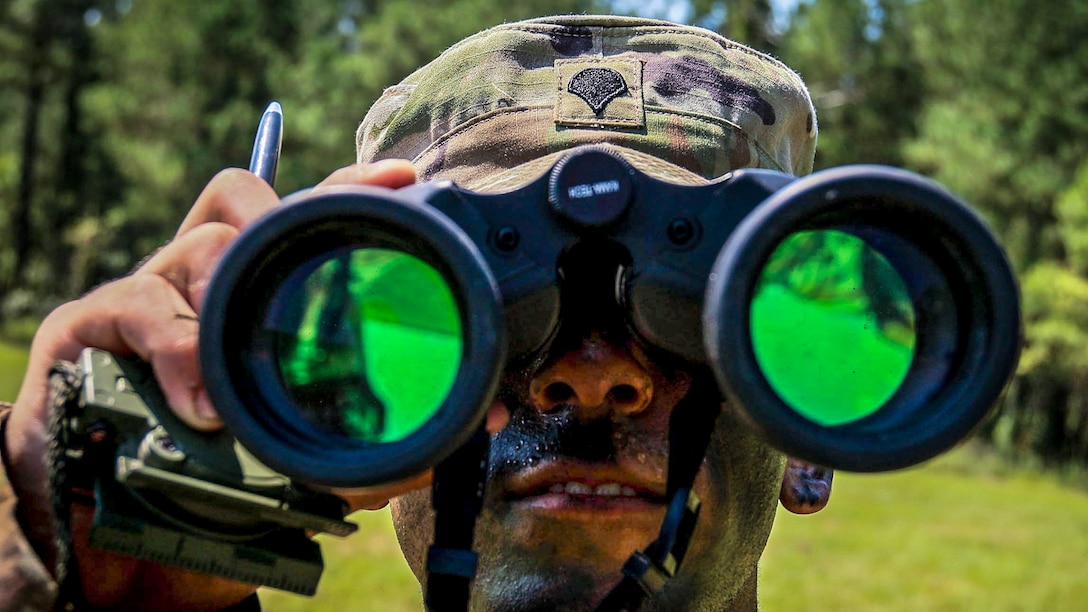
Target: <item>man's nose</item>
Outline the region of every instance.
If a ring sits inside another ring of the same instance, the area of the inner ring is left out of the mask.
[[[631,416],[644,411],[650,404],[654,391],[651,377],[626,349],[616,346],[595,335],[583,340],[579,346],[566,352],[535,375],[530,384],[529,393],[534,406],[542,412],[551,412],[563,406],[574,406],[580,419],[587,421],[597,419],[611,412],[616,415]]]

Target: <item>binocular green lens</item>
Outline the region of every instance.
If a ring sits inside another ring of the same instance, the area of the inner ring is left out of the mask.
[[[797,413],[822,426],[835,426],[857,421],[873,414],[890,398],[903,382],[915,354],[915,312],[905,283],[888,261],[876,250],[854,235],[838,230],[811,230],[792,233],[774,250],[759,278],[750,308],[751,337],[757,362],[771,386]]]
[[[459,371],[463,346],[462,323],[453,292],[439,272],[422,260],[403,252],[381,248],[357,248],[337,251],[300,266],[283,284],[273,301],[281,306],[273,310],[266,324],[284,388],[309,422],[323,429],[363,443],[387,443],[405,439],[433,417],[447,397]]]

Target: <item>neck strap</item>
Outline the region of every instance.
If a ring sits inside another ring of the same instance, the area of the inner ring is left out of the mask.
[[[471,583],[476,574],[478,554],[473,550],[474,529],[477,517],[482,509],[485,489],[490,438],[482,424],[470,440],[435,468],[432,501],[436,513],[434,541],[429,550],[426,566],[427,573],[425,603],[427,609],[434,612],[462,612],[468,609]]]
[[[597,608],[597,612],[617,612],[623,610],[637,611],[646,598],[656,595],[676,573],[685,557],[697,520],[701,503],[693,491],[693,483],[701,465],[720,411],[722,398],[710,372],[698,372],[689,392],[677,405],[670,416],[667,496],[670,502],[657,538],[643,550],[634,552],[623,565],[623,578],[602,601]]]

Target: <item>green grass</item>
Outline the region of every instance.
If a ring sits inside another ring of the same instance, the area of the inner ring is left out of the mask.
[[[761,600],[766,610],[788,610],[803,602],[818,602],[818,608],[832,610],[1088,610],[1088,491],[1058,484],[1053,477],[992,468],[988,459],[969,449],[961,449],[922,468],[889,475],[837,474],[830,506],[820,514],[803,518],[781,511],[762,566]]]
[[[921,468],[885,475],[837,474],[830,506],[818,515],[800,517],[781,511],[761,568],[761,600],[763,609],[773,612],[805,608],[825,610],[1088,610],[1088,490],[1061,484],[1054,477],[1011,468],[967,446]],[[360,533],[346,539],[322,539],[327,568],[315,599],[266,590],[261,596],[268,611],[343,609],[378,610],[420,610],[419,588],[398,551],[387,511],[358,513],[352,518],[361,524]],[[14,398],[25,362],[25,349],[0,342],[0,398]]]
[[[422,610],[420,588],[402,556],[396,541],[388,509],[375,512],[360,511],[350,518],[361,526],[359,532],[348,538],[318,536],[325,556],[326,567],[316,596],[311,598],[268,589],[262,589],[261,598],[264,610],[271,612],[284,612],[308,610],[380,610],[384,612],[417,611]]]
[[[13,401],[18,393],[27,364],[28,351],[27,347],[20,343],[11,342],[4,340],[0,340],[0,401]]]

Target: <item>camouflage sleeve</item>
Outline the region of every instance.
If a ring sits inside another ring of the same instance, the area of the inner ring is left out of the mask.
[[[8,467],[3,445],[4,433],[11,410],[11,405],[0,402],[0,456],[4,459],[3,468],[0,472],[0,611],[13,610],[27,611],[52,610],[57,590],[55,582],[25,536],[16,517],[17,498],[7,476]]]

